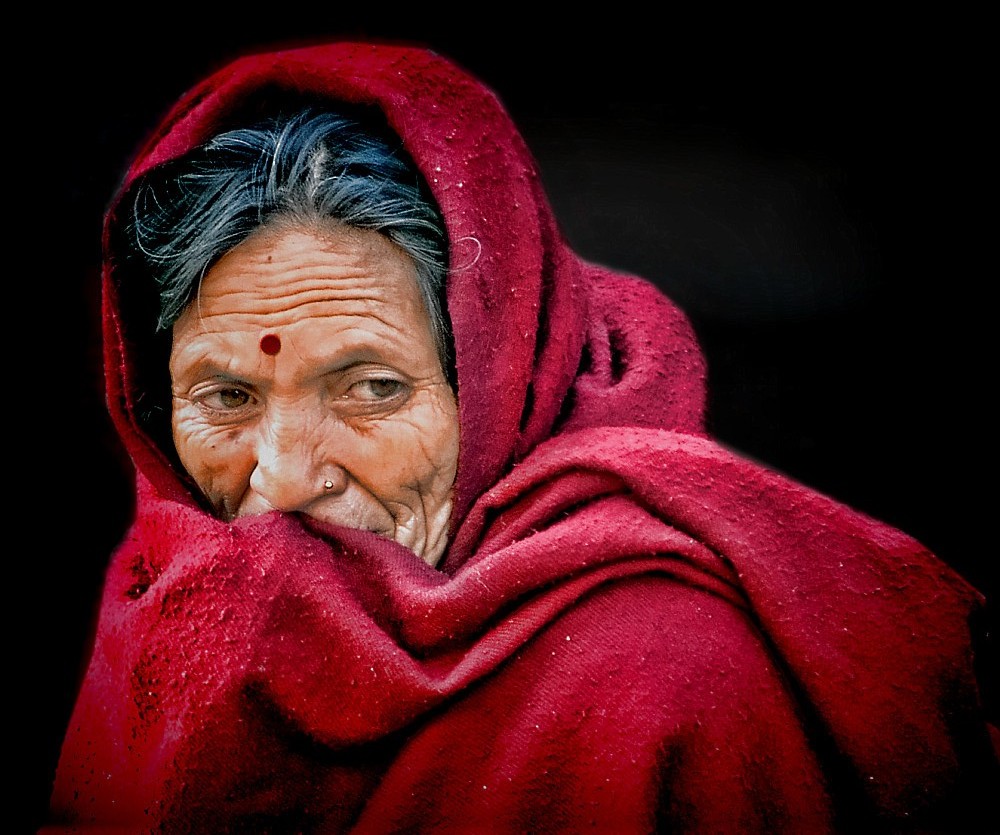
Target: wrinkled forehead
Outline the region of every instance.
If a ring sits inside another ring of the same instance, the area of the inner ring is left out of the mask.
[[[439,364],[435,337],[420,292],[412,259],[399,247],[379,233],[330,223],[323,228],[282,223],[263,226],[223,257],[206,274],[194,299],[189,303],[173,328],[173,363],[182,346],[214,344],[221,351],[258,344],[266,354],[277,355],[283,346],[294,346],[295,353],[304,360],[314,356],[322,363],[334,349],[368,350],[427,366]]]

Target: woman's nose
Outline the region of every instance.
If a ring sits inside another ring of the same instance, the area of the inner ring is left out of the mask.
[[[275,509],[287,512],[303,510],[322,496],[334,495],[346,489],[347,476],[343,469],[323,453],[326,445],[322,430],[301,414],[292,413],[272,416],[262,425],[257,446],[257,463],[250,480],[250,487]]]

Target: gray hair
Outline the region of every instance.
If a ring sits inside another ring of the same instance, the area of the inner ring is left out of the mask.
[[[201,279],[215,262],[260,227],[272,222],[288,220],[308,223],[327,218],[385,235],[412,258],[443,368],[448,373],[451,340],[443,297],[447,263],[447,241],[443,220],[416,166],[403,154],[400,141],[344,115],[307,108],[289,117],[276,117],[248,128],[225,131],[190,153],[147,174],[134,191],[124,238],[130,257],[159,288],[158,331],[169,329],[195,295]]]

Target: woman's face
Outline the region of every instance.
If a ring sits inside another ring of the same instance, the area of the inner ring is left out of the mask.
[[[300,511],[328,523],[377,532],[405,546],[433,566],[444,552],[460,441],[456,401],[442,369],[410,257],[379,233],[330,224],[321,228],[290,226],[263,227],[217,262],[206,274],[197,296],[174,326],[171,359],[173,440],[182,463],[223,519],[280,511]]]

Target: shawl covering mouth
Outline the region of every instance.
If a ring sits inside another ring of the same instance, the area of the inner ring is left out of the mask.
[[[108,410],[135,468],[135,518],[109,564],[93,649],[63,745],[46,831],[491,832],[605,831],[786,832],[977,830],[998,780],[998,763],[974,673],[969,620],[984,603],[979,592],[913,538],[727,449],[705,431],[705,363],[686,316],[648,281],[579,259],[561,236],[528,149],[495,95],[452,62],[427,50],[402,45],[339,43],[241,57],[180,98],[126,173],[121,192],[143,172],[177,157],[270,99],[298,96],[379,109],[426,178],[446,222],[451,257],[446,301],[453,329],[461,440],[450,545],[437,569],[386,538],[280,512],[225,522],[209,514],[171,458],[141,427],[141,328],[129,317],[131,289],[116,269],[110,229],[121,207],[112,201],[105,228],[103,319]]]

